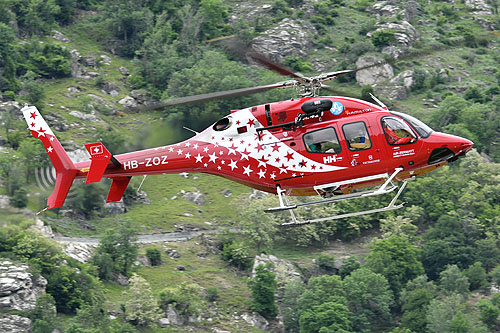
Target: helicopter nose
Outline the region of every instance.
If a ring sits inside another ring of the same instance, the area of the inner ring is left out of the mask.
[[[471,140],[453,135],[441,133],[433,133],[433,141],[438,144],[431,152],[428,162],[430,164],[434,164],[439,163],[445,161],[451,162],[455,161],[459,158],[464,156],[470,150],[471,150],[474,144]]]

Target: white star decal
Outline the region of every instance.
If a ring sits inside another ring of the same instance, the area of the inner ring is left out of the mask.
[[[242,152],[239,153],[241,153],[241,157],[240,160],[246,159],[248,161],[249,160],[248,155]]]
[[[284,167],[279,167],[280,171],[280,174],[284,173],[287,174],[287,169]]]
[[[225,160],[221,160],[221,164],[224,165],[225,165],[226,160],[225,162]]]
[[[246,168],[245,166],[244,169],[243,174],[248,174],[246,175],[250,176],[250,173],[254,171],[252,170],[251,169],[249,164]]]
[[[276,174],[273,172],[270,176],[270,177],[273,181],[276,177]]]
[[[209,158],[209,162],[211,162],[215,163],[218,158],[215,152],[214,151],[212,155],[209,154],[210,160]]]
[[[185,145],[186,147],[190,147],[191,145],[190,141],[189,143],[188,141]]]
[[[265,178],[266,170],[259,170],[258,175],[259,175],[259,179],[261,178]]]
[[[182,155],[183,151],[180,149],[178,150],[177,151],[178,155]]]
[[[195,155],[196,163],[200,162],[198,163],[202,163],[203,156],[199,154],[196,156]]]
[[[228,155],[234,154],[235,156],[236,154],[236,153],[235,149],[233,149],[229,147],[227,148],[228,150]]]
[[[193,149],[198,149],[199,146],[196,142],[193,146]]]
[[[208,165],[207,163],[204,163],[204,166],[205,168],[209,166]]]
[[[171,146],[168,150],[170,151],[168,152],[173,152],[174,150],[173,146],[172,148]]]
[[[50,154],[53,150],[53,149],[50,145],[47,149],[47,150]]]
[[[206,153],[208,152],[209,148],[208,147],[204,147],[203,151]]]
[[[191,155],[189,152],[185,154],[185,156],[188,160],[191,156]]]
[[[220,170],[223,168],[221,166],[217,166],[217,169]]]
[[[231,161],[229,165],[233,171],[235,168],[239,168],[237,166],[237,162],[232,160],[231,158]]]
[[[55,137],[53,136],[51,136],[50,139],[50,141],[54,141]]]

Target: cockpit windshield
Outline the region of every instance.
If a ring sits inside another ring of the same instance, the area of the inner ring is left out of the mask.
[[[426,138],[430,135],[433,131],[430,127],[421,121],[416,118],[406,114],[398,112],[392,111],[391,112],[391,113],[402,118],[403,119],[413,127],[418,133],[421,137]]]

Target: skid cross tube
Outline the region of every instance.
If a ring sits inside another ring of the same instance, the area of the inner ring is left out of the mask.
[[[397,205],[395,203],[407,185],[408,179],[404,180],[402,184],[394,197],[391,201],[388,206],[375,209],[344,214],[304,221],[298,221],[293,211],[293,209],[300,207],[318,204],[328,203],[338,201],[356,198],[374,196],[392,192],[398,187],[392,183],[392,182],[398,173],[404,169],[397,167],[391,175],[378,189],[343,195],[337,197],[314,201],[310,202],[291,205],[289,202],[284,190],[278,185],[277,190],[280,206],[267,209],[265,212],[274,212],[288,210],[290,213],[292,218],[292,222],[280,224],[283,226],[299,225],[325,221],[338,219],[386,211],[398,209],[403,207],[404,203]],[[393,185],[387,189],[388,184],[392,184]]]

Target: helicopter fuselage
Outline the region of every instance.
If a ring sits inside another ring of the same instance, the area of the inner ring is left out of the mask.
[[[433,131],[420,121],[407,115],[390,111],[375,104],[351,98],[330,96],[301,98],[261,105],[234,111],[194,137],[180,143],[113,156],[119,163],[109,164],[102,176],[111,178],[137,175],[188,172],[202,172],[224,177],[263,191],[275,193],[278,186],[290,195],[307,195],[324,194],[331,190],[333,194],[348,193],[354,189],[379,184],[396,168],[402,168],[396,179],[401,180],[428,172],[464,154],[474,146],[470,140]],[[75,163],[77,170],[76,178],[86,178],[90,167],[90,161]]]

